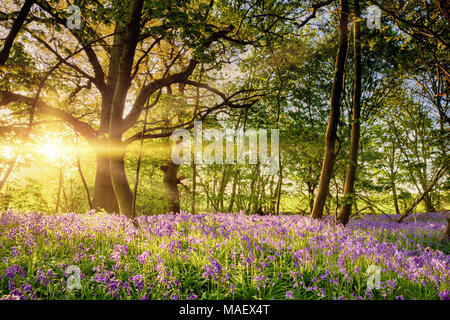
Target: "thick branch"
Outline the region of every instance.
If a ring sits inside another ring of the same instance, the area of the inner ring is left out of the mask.
[[[49,105],[45,102],[39,99],[36,103],[36,111],[42,114],[54,116],[64,121],[78,132],[84,136],[88,141],[93,142],[97,139],[95,130],[88,124],[84,122],[79,120],[75,117],[69,113],[63,110],[53,107]],[[5,106],[13,102],[21,102],[32,105],[36,99],[29,97],[7,91],[0,91],[1,97],[0,102],[0,106]]]

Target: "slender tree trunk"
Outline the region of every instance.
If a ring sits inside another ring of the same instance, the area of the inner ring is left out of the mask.
[[[144,123],[140,141],[140,146],[137,164],[136,171],[134,190],[133,194],[132,209],[132,216],[136,216],[137,214],[136,210],[136,206],[138,191],[139,181],[141,162],[144,143],[144,135],[146,130],[147,124],[149,105],[149,101],[147,98],[146,108],[144,118]],[[158,96],[155,101],[153,105],[154,106],[157,102],[159,99],[159,93]]]
[[[249,204],[248,202],[247,212],[250,213],[253,207],[257,206],[254,204],[255,194],[255,184],[256,184],[259,177],[258,172],[259,174],[259,161],[258,161],[255,166],[251,176],[250,191]]]
[[[336,155],[335,152],[335,144],[337,136],[337,130],[340,114],[340,102],[342,93],[345,68],[345,64],[347,49],[347,34],[348,8],[348,1],[344,0],[340,0],[340,14],[339,37],[339,42],[334,74],[333,84],[330,101],[330,111],[327,129],[325,137],[325,145],[324,156],[321,174],[313,209],[310,217],[316,219],[321,219],[323,215],[323,211],[329,191],[329,185],[333,170],[334,163]]]
[[[163,181],[165,186],[169,193],[169,212],[180,213],[180,203],[178,185],[179,181],[177,175],[178,170],[180,166],[175,164],[171,161],[168,161],[166,165],[161,166],[161,169],[164,173]]]
[[[191,209],[191,213],[194,214],[195,214],[196,210],[196,183],[197,169],[196,165],[194,161],[194,157],[192,157],[192,165],[193,175],[192,180],[193,178],[192,185],[192,190]]]
[[[63,174],[62,161],[60,158],[59,176],[59,180],[57,194],[57,198],[55,211],[57,214],[60,206],[61,194],[61,192],[63,184]]]
[[[228,183],[228,169],[227,165],[225,165],[223,166],[222,177],[219,185],[218,194],[218,207],[220,212],[223,212],[224,210],[224,202],[225,190],[226,186]]]
[[[82,171],[80,157],[78,153],[77,156],[77,160],[76,160],[78,172],[79,172],[82,183],[85,190],[88,202],[89,208],[92,209],[93,209],[93,205],[91,199],[89,188],[85,179],[84,175]]]
[[[17,151],[14,155],[13,159],[12,159],[8,162],[8,166],[5,172],[5,173],[0,181],[0,192],[6,183],[6,182],[10,175],[14,167],[15,166],[20,153],[20,152],[18,149]]]
[[[276,199],[276,203],[275,214],[279,214],[280,209],[281,193],[282,181],[281,166],[280,168],[280,172],[279,177],[277,183],[276,190],[277,194]]]
[[[353,95],[353,111],[351,137],[351,147],[344,187],[344,202],[341,206],[337,221],[345,225],[348,223],[352,209],[354,186],[357,165],[360,134],[361,90],[361,82],[362,74],[361,59],[360,36],[360,15],[359,0],[354,0],[354,37],[353,41],[354,53],[354,72]]]
[[[392,192],[392,193],[396,215],[400,215],[400,212],[398,198],[396,182],[395,161],[395,157],[396,149],[394,145],[392,147],[390,156],[389,161],[389,167],[390,169],[389,176]]]
[[[74,201],[75,201],[74,197],[73,188],[73,178],[71,178],[70,181],[70,192],[71,202],[71,206],[70,211],[72,212],[76,211],[75,208]]]
[[[82,171],[80,155],[78,148],[78,135],[76,131],[75,130],[76,138],[77,149],[76,152],[76,163],[77,167],[83,186],[85,190],[89,206],[89,209],[93,210],[92,209],[94,208],[93,205],[91,198],[90,192],[86,180]]]
[[[270,197],[269,195],[270,202],[268,210],[268,212],[273,213],[275,212],[276,202],[274,195],[275,194],[274,183],[274,175],[271,175],[270,183],[269,185]]]
[[[239,173],[239,169],[235,174],[233,178],[232,190],[230,198],[230,201],[227,212],[229,212],[227,213],[233,212],[233,208],[235,200],[236,192],[237,181],[238,179]]]
[[[64,202],[64,212],[68,212],[68,201],[67,194],[63,183],[62,187],[62,191]]]
[[[281,191],[282,187],[283,175],[281,159],[281,151],[278,158],[279,173],[277,185],[276,211],[274,212],[278,215],[280,212]],[[279,129],[279,124],[281,109],[281,96],[284,84],[280,71],[277,65],[276,64],[276,69],[279,81],[280,81],[280,86],[277,95],[277,111],[276,124],[276,128]]]
[[[213,181],[212,182],[212,195],[216,196],[216,180],[215,180]],[[216,214],[219,211],[215,201],[212,197],[211,199],[211,203],[214,208]]]
[[[310,212],[312,212],[314,204],[314,188],[313,183],[309,182],[307,182],[308,194],[309,204],[309,208]]]
[[[192,151],[192,169],[193,173],[192,180],[192,190],[191,209],[191,213],[195,215],[196,209],[196,202],[197,172],[197,166],[195,162],[195,155]],[[200,99],[200,87],[196,87],[196,92],[195,105],[194,114],[196,114],[199,107]],[[185,87],[183,84],[180,84],[180,85],[179,89],[184,98],[184,93]],[[204,70],[203,69],[203,65],[202,65],[200,73],[199,81],[201,82]]]
[[[394,205],[395,209],[396,215],[400,215],[400,213],[398,201],[397,189],[396,186],[395,179],[391,178],[391,185],[393,196]]]

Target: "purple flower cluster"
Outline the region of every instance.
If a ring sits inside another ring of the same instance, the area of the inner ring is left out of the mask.
[[[47,273],[44,272],[42,268],[39,267],[37,271],[37,274],[36,281],[39,281],[40,284],[46,286],[48,286],[56,276],[56,274],[51,269],[47,271]]]
[[[5,299],[66,298],[65,285],[70,275],[63,272],[71,265],[78,265],[83,272],[81,278],[96,298],[176,299],[217,298],[250,299],[254,297],[273,299],[410,299],[415,298],[448,299],[449,281],[449,251],[440,240],[446,223],[445,214],[416,215],[399,224],[392,220],[396,217],[368,216],[350,222],[347,227],[336,225],[332,219],[318,221],[300,216],[253,216],[242,213],[228,214],[204,214],[192,215],[187,213],[137,217],[139,228],[123,215],[109,215],[102,213],[50,215],[8,212],[0,213],[0,251],[3,255],[0,264],[0,296]],[[371,265],[380,269],[380,288],[369,289],[367,284]],[[71,292],[70,298],[75,298],[75,293]]]
[[[222,273],[222,267],[218,260],[213,259],[215,258],[210,258],[210,264],[205,265],[204,268],[205,271],[202,276],[204,277],[202,278],[209,279],[210,277],[214,280],[212,281],[217,281],[217,279]]]
[[[12,266],[7,268],[5,273],[4,276],[10,278],[8,279],[14,280],[16,276],[17,275],[18,275],[23,278],[25,278],[25,272],[22,266],[14,265]]]

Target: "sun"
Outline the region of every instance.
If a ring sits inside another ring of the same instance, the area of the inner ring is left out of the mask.
[[[15,149],[11,146],[8,145],[4,146],[3,147],[2,154],[4,158],[5,158],[9,160],[13,158],[15,153]]]

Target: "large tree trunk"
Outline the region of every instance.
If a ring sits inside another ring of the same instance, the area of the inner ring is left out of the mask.
[[[128,217],[133,218],[133,195],[127,179],[124,164],[125,148],[122,141],[123,127],[123,118],[126,100],[129,89],[131,85],[131,72],[140,30],[140,22],[143,6],[143,0],[136,0],[131,3],[129,19],[125,29],[125,35],[123,39],[123,49],[121,54],[120,63],[117,80],[112,101],[111,115],[109,129],[109,140],[110,162],[111,181],[119,204],[120,213]]]
[[[124,160],[125,152],[119,152],[113,154],[110,159],[110,166],[111,180],[113,187],[119,206],[120,213],[125,215],[128,217],[133,218],[133,194],[126,176]]]
[[[337,136],[337,129],[339,121],[340,111],[340,103],[343,85],[343,81],[345,69],[345,64],[347,49],[347,32],[348,10],[348,1],[344,0],[340,0],[340,15],[339,38],[339,43],[335,66],[333,84],[330,101],[330,111],[327,129],[325,137],[325,145],[324,156],[320,180],[313,208],[310,218],[321,219],[323,215],[323,211],[329,191],[329,185],[332,174],[336,154],[335,153],[335,144]]]
[[[112,185],[109,154],[106,151],[108,147],[108,141],[100,139],[94,147],[96,154],[96,174],[93,201],[93,209],[103,209],[107,212],[112,213],[120,213],[118,201]],[[100,119],[100,133],[108,133],[110,125],[112,105],[113,96],[118,76],[120,57],[123,48],[122,37],[123,28],[118,24],[116,24],[115,31],[116,33],[113,40],[113,45],[111,49],[111,55],[107,80],[108,86],[102,93],[102,105]]]
[[[179,181],[177,175],[178,170],[180,166],[175,164],[171,161],[167,161],[169,162],[165,165],[161,166],[161,169],[164,173],[163,181],[166,188],[169,194],[169,211],[176,213],[180,212],[180,205],[178,185]]]
[[[360,15],[359,0],[355,0],[354,5],[354,37],[353,41],[354,51],[354,72],[353,95],[353,112],[351,138],[351,147],[344,187],[344,202],[341,206],[338,218],[338,221],[344,225],[348,223],[351,214],[353,201],[354,185],[356,173],[360,135],[361,89],[361,79],[362,75],[361,60],[360,33]]]
[[[93,201],[93,209],[103,209],[107,212],[112,213],[119,213],[119,207],[118,203],[113,187],[111,179],[110,166],[110,162],[107,156],[97,152],[96,157],[96,172],[94,192]]]

